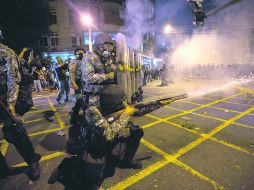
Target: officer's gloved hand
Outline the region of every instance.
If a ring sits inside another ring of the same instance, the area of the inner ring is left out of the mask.
[[[75,91],[78,90],[78,86],[74,81],[72,84],[73,88]]]
[[[106,74],[108,79],[111,80],[113,80],[115,75],[115,73],[113,72],[109,72],[111,73]]]
[[[129,115],[130,116],[134,115],[135,111],[135,108],[131,106],[127,106],[125,109],[125,113]]]

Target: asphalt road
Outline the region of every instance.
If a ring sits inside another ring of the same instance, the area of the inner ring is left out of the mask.
[[[124,169],[117,169],[114,176],[105,180],[101,189],[119,190],[124,189],[139,190],[143,189],[180,190],[207,190],[211,189],[254,190],[254,82],[240,85],[233,85],[223,89],[175,102],[171,104],[142,117],[131,119],[145,129],[145,134],[135,158],[142,160],[143,166],[142,170]],[[36,151],[44,155],[41,164],[43,172],[41,178],[34,182],[29,181],[23,170],[17,170],[16,174],[0,181],[0,190],[61,190],[65,188],[60,184],[48,185],[47,181],[51,173],[64,157],[70,156],[65,153],[65,146],[69,125],[69,117],[68,113],[71,109],[73,102],[61,105],[56,104],[54,93],[43,93],[34,97],[35,107],[25,117],[25,126],[35,147]],[[176,95],[185,92],[177,89],[183,89],[176,84],[166,87],[158,87],[156,82],[144,89],[144,96],[146,101],[163,96]],[[1,140],[1,151],[5,154],[10,166],[24,166],[23,160],[12,145]],[[62,137],[59,132],[66,133]],[[182,86],[189,86],[187,82]]]

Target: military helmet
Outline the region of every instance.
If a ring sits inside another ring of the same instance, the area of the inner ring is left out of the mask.
[[[127,99],[126,95],[120,87],[114,84],[105,85],[101,93],[100,100],[101,110],[103,114],[109,114],[120,110],[123,109],[122,103]]]
[[[114,44],[114,42],[110,36],[108,34],[104,33],[99,33],[101,34],[98,34],[95,38],[94,44],[96,45],[100,45],[105,43],[109,43]]]

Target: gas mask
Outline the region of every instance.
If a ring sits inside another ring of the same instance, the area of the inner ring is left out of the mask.
[[[115,56],[113,43],[107,42],[103,43],[105,44],[98,45],[96,49],[95,50],[95,51],[99,56],[104,65],[113,64],[114,62]]]

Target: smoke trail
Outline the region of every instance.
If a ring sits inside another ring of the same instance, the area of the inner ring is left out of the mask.
[[[125,4],[126,4],[126,8],[122,15],[122,17],[124,20],[124,27],[120,30],[127,34],[127,36],[128,46],[133,49],[137,50],[141,50],[140,49],[143,39],[143,35],[147,33],[152,30],[151,25],[151,21],[153,16],[152,11],[153,11],[153,7],[150,1],[148,0],[127,0]]]

